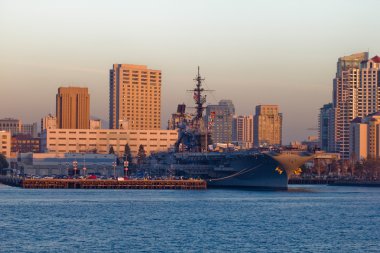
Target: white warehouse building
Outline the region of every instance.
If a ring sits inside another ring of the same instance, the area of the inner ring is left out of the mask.
[[[114,150],[116,155],[121,156],[123,155],[126,143],[128,144],[131,150],[132,155],[136,156],[140,145],[143,145],[147,155],[153,152],[167,151],[172,148],[177,140],[178,136],[177,130],[133,130],[111,129],[47,129],[41,133],[41,148],[42,152],[49,153],[63,154],[66,153],[89,153],[108,154],[111,146]]]

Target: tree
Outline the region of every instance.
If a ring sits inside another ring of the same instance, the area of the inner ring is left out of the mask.
[[[111,147],[110,145],[109,154],[115,154],[115,152],[112,145]]]
[[[378,160],[373,158],[369,158],[365,160],[363,164],[364,168],[363,174],[365,179],[368,180],[376,179],[380,170],[380,160]]]
[[[357,161],[355,164],[354,174],[356,177],[361,179],[363,177],[364,167],[365,160],[360,160],[362,161]]]
[[[356,162],[356,157],[357,157],[355,152],[352,152],[350,156],[350,161],[349,170],[351,174],[352,178],[353,177],[355,176]]]
[[[146,157],[146,153],[143,145],[140,145],[139,148],[137,156],[138,164],[142,164],[144,161]]]
[[[130,165],[132,162],[132,157],[131,150],[128,144],[128,142],[125,146],[123,158],[124,161],[128,161]]]
[[[328,171],[334,175],[337,175],[338,173],[338,168],[339,166],[336,160],[334,159],[333,159],[330,165],[330,171]]]
[[[9,165],[8,161],[7,161],[5,156],[2,154],[0,154],[0,169],[1,173],[0,174],[3,174],[3,169],[5,169],[9,167]]]

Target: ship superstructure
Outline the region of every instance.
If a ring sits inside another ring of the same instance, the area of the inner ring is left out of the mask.
[[[184,119],[178,126],[179,131],[178,136],[179,136],[178,140],[175,144],[175,148],[176,152],[208,152],[208,146],[211,142],[210,134],[208,132],[204,122],[203,116],[203,112],[205,109],[204,105],[206,102],[206,98],[207,96],[203,94],[205,90],[202,86],[202,82],[204,81],[200,74],[200,69],[198,66],[198,73],[195,79],[196,85],[194,89],[188,90],[193,94],[193,98],[195,102],[195,106],[196,112],[194,116],[191,120]]]

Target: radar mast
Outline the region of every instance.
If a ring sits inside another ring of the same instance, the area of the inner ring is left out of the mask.
[[[193,128],[198,131],[201,132],[201,123],[203,120],[203,112],[205,108],[204,105],[206,103],[206,99],[207,95],[203,95],[204,90],[202,86],[202,83],[205,79],[201,77],[200,72],[200,68],[198,65],[198,72],[196,78],[192,80],[196,81],[196,86],[193,90],[189,90],[193,92],[193,98],[195,102],[196,106],[196,114],[192,121]]]

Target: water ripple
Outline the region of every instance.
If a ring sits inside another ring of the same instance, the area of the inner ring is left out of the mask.
[[[289,192],[265,192],[226,190],[188,191],[116,190],[27,190],[8,187],[0,185],[0,208],[1,212],[0,227],[0,252],[175,252],[376,252],[380,247],[379,241],[380,207],[380,189],[368,188],[316,186],[295,187]]]

